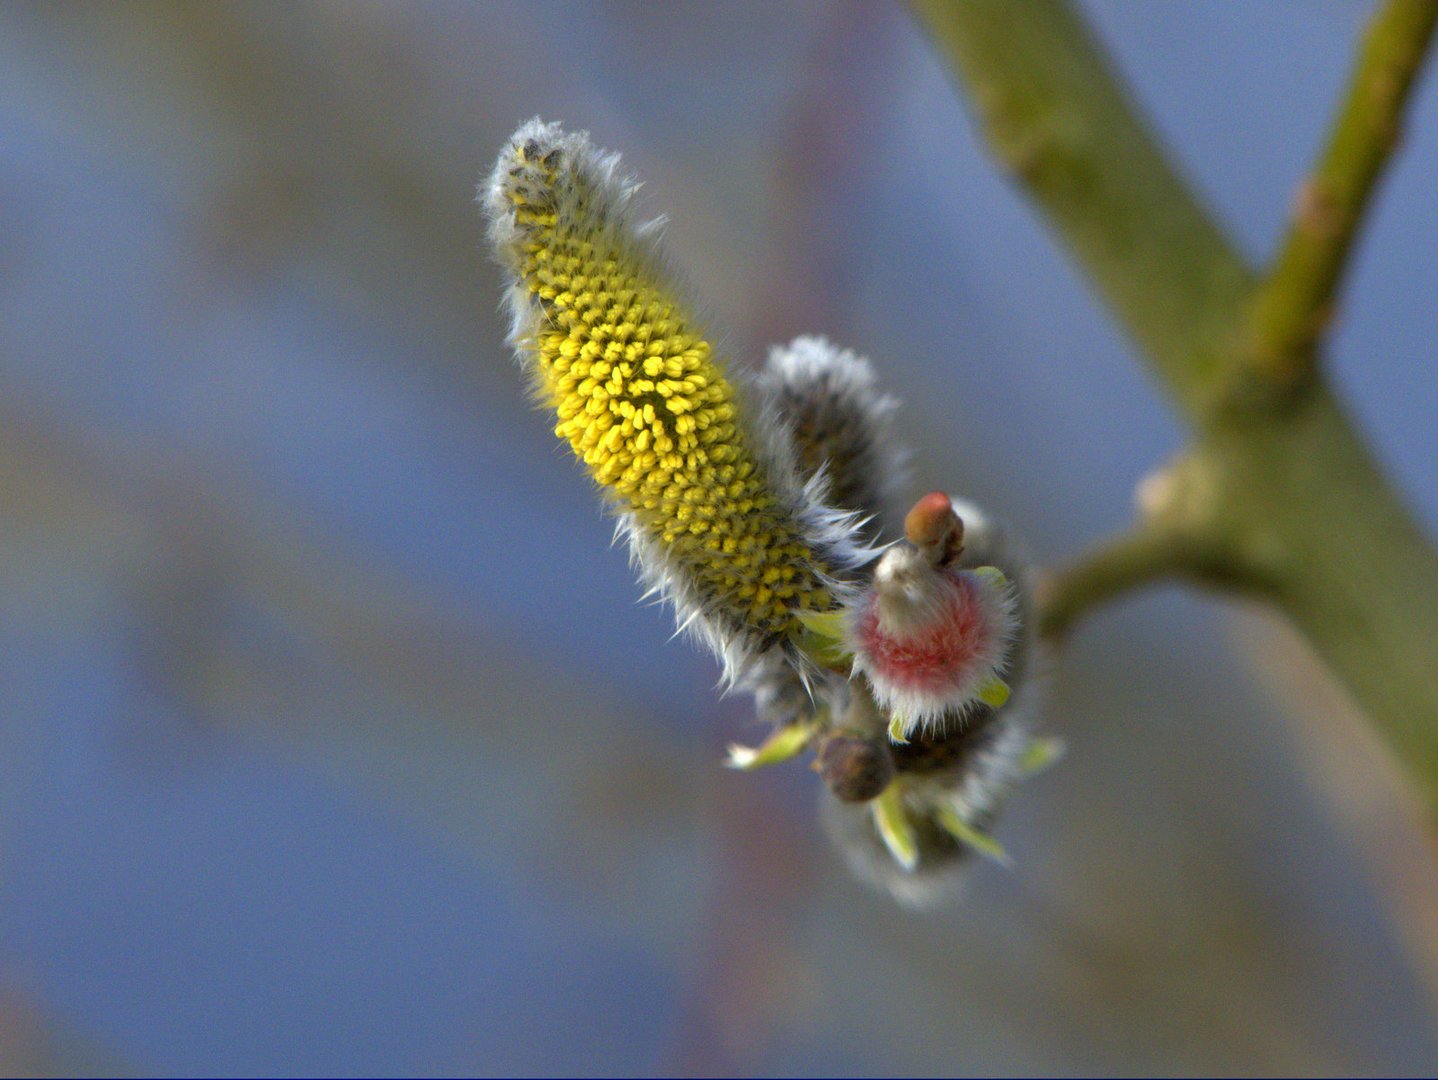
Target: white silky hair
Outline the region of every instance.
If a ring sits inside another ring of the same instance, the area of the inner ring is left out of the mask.
[[[880,666],[867,655],[859,629],[865,608],[863,599],[849,610],[848,637],[854,656],[854,670],[866,677],[881,708],[899,720],[901,732],[907,739],[920,730],[940,733],[962,726],[969,714],[981,705],[976,696],[986,679],[1008,674],[1011,649],[1020,633],[1019,604],[1013,584],[968,576],[964,586],[982,611],[982,622],[991,633],[976,651],[970,676],[941,689],[921,691],[889,680]],[[875,571],[871,600],[877,611],[878,631],[899,641],[927,632],[938,619],[944,618],[955,587],[947,571],[930,566],[923,554],[909,544],[899,544],[885,553]]]
[[[878,562],[874,574],[875,600],[879,629],[888,636],[908,637],[929,627],[943,613],[951,588],[944,574],[931,566],[923,552],[908,544],[900,544],[889,549]]]
[[[907,480],[908,453],[902,442],[893,436],[893,422],[899,404],[896,398],[879,391],[872,363],[852,350],[838,347],[821,335],[801,335],[785,345],[772,346],[756,384],[758,392],[787,412],[800,411],[823,428],[819,435],[841,438],[848,456],[841,473],[829,462],[829,472],[836,501],[866,516],[875,537],[901,521],[900,494]],[[840,492],[852,495],[852,506],[837,497]],[[790,422],[798,418],[791,415],[784,418]]]
[[[891,429],[898,402],[879,391],[871,363],[851,350],[840,348],[822,336],[804,335],[772,348],[751,389],[783,426],[791,453],[807,483],[822,475],[829,491],[822,501],[856,514],[854,526],[868,544],[879,545],[885,529],[901,519],[897,496],[904,480],[906,455]],[[824,708],[836,716],[846,707],[849,697],[846,679],[826,672],[806,679],[788,663],[755,663],[744,684],[754,695],[759,718],[779,724]],[[815,451],[835,448],[841,449],[841,460],[815,459]],[[862,547],[855,553],[861,558],[875,556],[883,547]],[[800,446],[799,426],[820,445]],[[844,572],[848,576],[858,567],[850,565]]]
[[[972,748],[957,765],[929,775],[903,773],[896,782],[905,784],[905,809],[915,820],[933,823],[941,807],[952,809],[969,826],[987,832],[1024,776],[1023,759],[1031,740],[1032,721],[1043,696],[1032,682],[1024,684],[984,731],[981,743]],[[929,909],[954,901],[980,859],[961,845],[946,844],[940,848],[921,840],[916,865],[905,868],[892,855],[876,827],[870,805],[845,803],[825,796],[820,815],[830,840],[839,848],[849,869],[864,882],[888,894],[905,907]]]
[[[764,370],[752,385],[733,377],[741,432],[777,503],[826,570],[815,569],[837,602],[851,606],[859,572],[884,551],[864,529],[870,519],[887,526],[898,521],[897,493],[904,479],[904,457],[891,433],[895,401],[879,392],[869,362],[818,337],[805,336],[772,350]],[[658,240],[665,219],[640,220],[635,214],[636,179],[623,171],[619,155],[596,149],[585,132],[570,132],[536,118],[521,125],[478,192],[495,257],[508,276],[503,301],[511,319],[508,339],[537,396],[545,390],[533,342],[548,325],[545,310],[521,278],[533,227],[518,220],[512,198],[522,187],[540,196],[561,220],[580,221],[580,232],[683,303],[684,297]],[[965,524],[964,566],[995,565],[1013,582],[1019,632],[1009,673],[1014,695],[991,722],[995,731],[952,769],[929,775],[905,775],[910,811],[925,816],[946,805],[976,827],[986,827],[1020,778],[1030,714],[1037,699],[1037,647],[1031,635],[1028,563],[977,507],[955,498],[954,505]],[[846,691],[842,678],[814,671],[789,643],[764,638],[731,609],[701,588],[686,564],[660,542],[640,512],[607,494],[605,498],[646,592],[673,606],[680,631],[696,638],[720,659],[726,689],[742,681],[766,693],[792,693],[795,678],[808,690],[811,681],[836,701]],[[876,831],[869,808],[825,797],[825,820],[859,875],[882,886],[906,903],[930,903],[950,889],[964,858],[921,859],[912,872],[896,864]],[[830,496],[837,479],[823,467],[802,467],[781,402],[786,393],[816,394],[822,386],[854,452],[850,480],[865,493],[859,506],[836,508]]]
[[[972,502],[951,496],[952,505],[964,524],[964,551],[959,561],[960,567],[997,566],[1010,581],[1017,620],[1006,676],[1012,687],[1012,696],[957,765],[929,774],[905,772],[896,781],[905,785],[905,809],[917,820],[933,822],[941,806],[952,810],[968,825],[987,832],[1024,776],[1023,760],[1045,697],[1046,657],[1032,627],[1032,571],[1029,557],[1003,525]],[[878,831],[868,804],[846,804],[825,796],[821,814],[826,831],[855,875],[907,907],[929,909],[956,901],[978,860],[961,848],[920,844],[918,861],[911,870],[895,860]],[[967,711],[942,717],[936,729],[957,734],[972,717]]]
[[[580,231],[645,276],[683,308],[685,299],[658,241],[664,219],[636,222],[632,200],[640,182],[622,171],[620,155],[595,149],[586,132],[565,132],[561,125],[534,118],[519,127],[479,192],[496,258],[509,277],[504,300],[512,318],[508,341],[530,378],[536,397],[544,395],[533,342],[546,325],[546,312],[521,279],[526,255],[524,245],[531,228],[519,222],[511,196],[517,192],[542,193],[558,219],[583,220]],[[837,603],[845,603],[853,587],[845,579],[878,553],[861,538],[862,514],[827,505],[828,482],[823,472],[802,478],[784,420],[762,393],[752,392],[716,355],[713,359],[735,387],[738,428],[781,512],[816,558],[812,570]],[[812,666],[794,647],[767,639],[699,585],[689,568],[654,536],[643,514],[605,492],[606,501],[616,518],[616,535],[628,543],[632,564],[648,595],[658,596],[673,606],[680,631],[697,640],[720,660],[725,690],[740,682],[762,654],[779,654],[806,680],[815,673]]]

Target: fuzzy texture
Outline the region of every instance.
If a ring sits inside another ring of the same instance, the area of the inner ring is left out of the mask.
[[[846,706],[848,694],[847,681],[831,672],[806,669],[797,665],[781,650],[771,650],[752,659],[745,667],[739,688],[753,694],[757,719],[771,728],[835,716]]]
[[[619,156],[596,151],[586,136],[535,119],[519,128],[480,193],[496,255],[512,280],[506,297],[513,317],[511,339],[542,403],[557,413],[556,435],[566,441],[610,499],[643,582],[676,605],[681,627],[695,632],[721,659],[730,683],[761,653],[778,648],[797,663],[789,638],[799,629],[798,612],[829,610],[844,591],[838,578],[870,557],[857,543],[855,518],[825,506],[823,479],[803,483],[783,429],[773,411],[749,407],[667,281],[656,240],[658,222],[636,223],[630,206],[636,183],[619,171]]]
[[[904,456],[890,432],[897,401],[880,393],[869,361],[818,336],[801,336],[786,345],[772,347],[754,388],[764,404],[782,423],[804,482],[825,485],[825,502],[856,514],[864,542],[878,543],[884,528],[897,521],[895,493],[904,478]],[[808,684],[790,664],[770,663],[755,666],[748,679],[759,719],[776,724],[811,718],[821,710],[837,716],[848,704],[843,680],[828,673],[806,676]]]
[[[899,774],[895,780],[918,841],[917,859],[911,868],[898,863],[881,838],[869,806],[825,798],[821,813],[826,831],[855,875],[910,907],[930,907],[951,896],[964,880],[966,868],[974,861],[972,850],[954,838],[938,821],[941,809],[952,811],[971,828],[988,833],[1022,775],[1021,763],[1030,738],[1027,719],[1034,701],[1025,688],[986,725],[935,736],[940,754],[911,755],[903,746],[894,748]]]
[[[922,729],[929,729],[976,706],[981,688],[1006,670],[1010,645],[1017,632],[1016,603],[1011,587],[967,569],[933,567],[914,546],[905,542],[886,551],[875,572],[873,584],[856,601],[849,618],[849,636],[856,671],[866,676],[880,705],[900,720],[905,738]]]
[[[789,429],[799,466],[807,478],[823,474],[828,481],[828,501],[833,505],[859,513],[866,519],[869,539],[877,541],[880,531],[895,520],[895,496],[905,477],[905,454],[890,433],[897,400],[878,391],[870,362],[850,350],[840,349],[821,336],[801,336],[787,345],[773,347],[758,381],[759,392],[773,404]]]
[[[1017,698],[1020,687],[1040,685],[1044,682],[1043,661],[1034,629],[1034,563],[1030,554],[1008,529],[969,500],[950,496],[954,511],[963,523],[963,553],[958,563],[959,568],[998,567],[1007,579],[1014,617],[1014,633],[1008,647],[1008,663],[1004,672]],[[1013,704],[1004,707],[1013,712]],[[1041,696],[1031,691],[1029,697]]]
[[[942,808],[950,810],[972,828],[989,833],[1010,795],[1023,778],[1021,762],[1030,741],[1032,721],[1043,703],[1044,659],[1032,629],[1031,561],[1006,530],[971,502],[953,498],[953,508],[964,523],[964,548],[957,565],[961,570],[995,565],[1010,581],[1015,629],[1008,650],[1006,676],[1014,691],[1002,709],[967,706],[948,713],[914,734],[912,742],[891,747],[898,785],[918,840],[918,859],[911,869],[900,864],[885,845],[868,806],[823,799],[822,815],[827,832],[857,876],[909,906],[930,907],[955,897],[974,862],[973,852],[944,829],[937,819]]]

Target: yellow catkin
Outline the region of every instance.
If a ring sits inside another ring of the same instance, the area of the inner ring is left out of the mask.
[[[558,417],[555,431],[661,552],[667,573],[683,576],[683,590],[708,619],[722,619],[728,631],[755,632],[763,645],[797,632],[796,612],[831,606],[823,565],[805,536],[790,497],[777,490],[740,412],[740,401],[705,339],[665,288],[647,240],[625,218],[626,191],[611,177],[613,161],[594,156],[587,144],[542,127],[556,138],[526,138],[523,131],[499,162],[490,194],[490,213],[511,213],[512,231],[496,230],[501,255],[539,316],[517,342],[535,368],[537,391]]]

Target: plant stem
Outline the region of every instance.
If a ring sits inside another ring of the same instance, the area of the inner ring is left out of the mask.
[[[1256,374],[1281,385],[1294,385],[1312,375],[1318,341],[1331,320],[1335,292],[1376,182],[1401,139],[1404,112],[1438,20],[1438,4],[1431,0],[1389,0],[1372,20],[1325,150],[1309,176],[1299,187],[1288,232],[1271,271],[1257,293],[1252,315],[1251,348],[1245,358]]]
[[[1082,19],[1066,4],[1047,0],[914,0],[915,11],[969,91],[970,101],[997,159],[1023,185],[1139,345],[1186,412],[1203,408],[1223,373],[1223,351],[1252,290],[1254,276],[1159,149],[1142,118],[1135,113]]]
[[[1316,372],[1287,396],[1253,395],[1233,373],[1251,371],[1255,279],[1158,149],[1083,23],[1063,0],[915,0],[914,8],[969,93],[995,151],[1058,231],[1195,431],[1184,461],[1184,480],[1138,532],[1057,577],[1042,623],[1056,630],[1126,589],[1175,573],[1242,591],[1275,604],[1298,627],[1402,757],[1414,781],[1438,814],[1438,557]],[[1417,42],[1431,3],[1399,0],[1383,10],[1360,63],[1355,87],[1370,84],[1362,71],[1371,64],[1389,72],[1402,54],[1407,75],[1392,96],[1401,100],[1418,62],[1395,41]],[[1299,249],[1286,312],[1332,295],[1352,234],[1338,244]],[[1386,151],[1372,157],[1366,140],[1340,131],[1331,142],[1352,178],[1347,214],[1356,225]],[[1366,131],[1375,121],[1370,89],[1342,110],[1339,124]],[[1165,554],[1160,537],[1181,537],[1180,548]]]
[[[1077,619],[1105,603],[1139,586],[1182,575],[1188,567],[1181,548],[1167,531],[1150,526],[1140,526],[1101,543],[1055,572],[1042,583],[1039,590],[1039,632],[1047,638],[1061,638]]]

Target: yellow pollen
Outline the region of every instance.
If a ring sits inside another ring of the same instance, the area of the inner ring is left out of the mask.
[[[511,179],[508,196],[521,241],[517,246],[519,284],[540,308],[539,330],[523,344],[534,360],[539,390],[559,419],[554,431],[677,565],[707,608],[768,637],[798,632],[797,612],[831,607],[821,566],[790,510],[769,486],[739,417],[736,393],[687,315],[667,293],[638,244],[626,233],[599,182],[561,150],[531,158],[516,144],[505,167]]]

